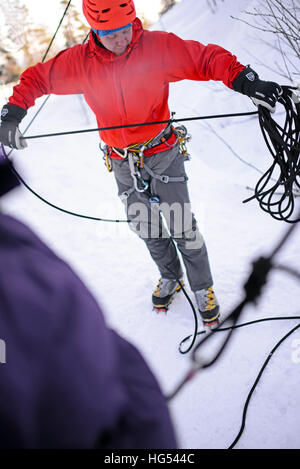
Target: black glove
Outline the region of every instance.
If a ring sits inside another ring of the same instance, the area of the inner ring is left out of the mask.
[[[23,118],[27,114],[26,110],[18,106],[10,104],[6,104],[2,109],[1,114],[0,138],[0,142],[9,147],[19,149],[23,149],[27,147],[27,143],[25,139],[21,139],[22,135],[18,127],[19,124]]]
[[[256,106],[261,105],[267,108],[270,112],[275,112],[276,103],[279,97],[282,93],[282,88],[277,83],[273,82],[260,80],[257,73],[248,66],[235,78],[232,84],[233,90],[237,91],[250,97]]]

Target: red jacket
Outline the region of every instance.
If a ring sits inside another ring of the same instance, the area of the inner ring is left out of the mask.
[[[184,40],[171,33],[144,30],[138,17],[133,24],[133,37],[126,53],[121,56],[117,56],[95,43],[95,36],[91,33],[88,43],[64,50],[47,62],[38,64],[26,70],[21,76],[20,84],[14,87],[14,92],[8,103],[14,104],[26,109],[34,104],[36,98],[46,94],[83,94],[88,104],[95,113],[99,127],[122,125],[157,120],[167,120],[171,117],[168,105],[169,83],[186,79],[202,81],[211,80],[221,80],[227,87],[232,88],[232,82],[244,68],[231,53],[216,45],[210,44],[205,46],[198,42],[190,40]],[[144,142],[160,132],[165,125],[149,126],[100,132],[102,140],[109,145],[124,149],[131,144]]]

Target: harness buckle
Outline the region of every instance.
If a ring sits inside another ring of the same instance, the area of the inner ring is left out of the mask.
[[[127,147],[122,149],[122,150],[124,153],[119,152],[117,148],[113,147],[111,147],[112,151],[114,151],[117,155],[123,159],[126,159],[128,156],[128,150],[129,148]]]
[[[167,175],[162,175],[160,178],[162,182],[167,184],[169,181],[170,177]]]

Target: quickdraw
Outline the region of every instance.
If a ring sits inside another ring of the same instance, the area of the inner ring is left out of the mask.
[[[111,150],[110,153],[107,150],[105,153],[105,157],[106,165],[108,172],[112,172],[113,168],[112,166],[112,162],[110,157],[111,153]]]
[[[182,126],[179,126],[174,129],[174,133],[177,135],[177,139],[179,144],[179,150],[182,155],[183,156],[188,160],[192,159],[191,158],[190,154],[188,153],[186,145],[191,139],[192,138],[190,134],[189,135],[185,126],[181,125]]]

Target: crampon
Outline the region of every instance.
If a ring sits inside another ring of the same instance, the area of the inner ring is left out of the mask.
[[[211,320],[203,319],[202,318],[204,328],[206,329],[207,328],[212,330],[217,328],[220,322],[219,317],[218,315],[218,317]]]
[[[169,307],[173,300],[174,296],[176,293],[181,291],[181,285],[177,285],[174,292],[173,293],[162,298],[154,296],[153,297],[152,299],[153,303],[153,311],[157,312],[158,313],[167,313]]]

